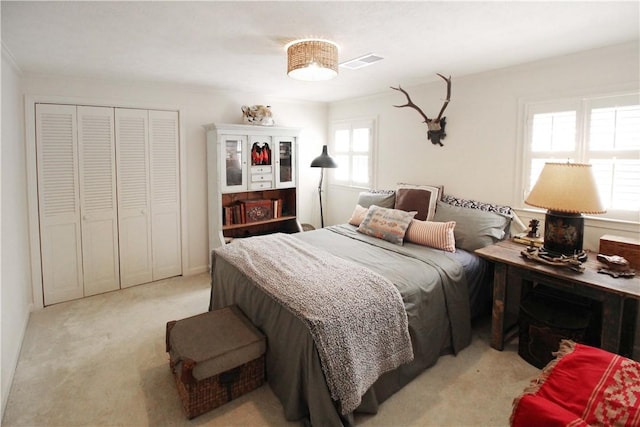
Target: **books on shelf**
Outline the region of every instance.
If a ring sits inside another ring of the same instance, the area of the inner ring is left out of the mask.
[[[223,207],[223,225],[228,225],[243,224],[245,223],[244,216],[244,207],[239,203],[232,205]]]
[[[267,221],[274,219],[281,218],[283,210],[283,198],[275,199],[263,199],[241,200],[231,205],[223,207],[223,225],[227,226]]]
[[[542,237],[531,237],[526,234],[528,233],[522,233],[515,235],[512,239],[513,241],[518,243],[530,246],[539,247],[543,247],[544,241]]]
[[[273,217],[276,218],[281,218],[282,216],[282,208],[283,200],[280,198],[276,199],[272,199],[273,207]]]

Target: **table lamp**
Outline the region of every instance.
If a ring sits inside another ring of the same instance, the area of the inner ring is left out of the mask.
[[[323,215],[322,196],[321,197],[322,190],[322,184],[323,180],[324,168],[337,168],[338,164],[328,155],[327,145],[323,145],[322,154],[314,159],[312,161],[310,167],[317,167],[321,168],[320,179],[318,187],[320,206],[321,223],[321,227],[324,227]]]
[[[547,209],[545,217],[544,240],[543,249],[551,256],[575,256],[582,261],[586,260],[586,255],[583,249],[584,227],[584,220],[583,213],[592,214],[597,214],[606,212],[599,196],[591,165],[575,163],[554,163],[548,162],[544,167],[536,183],[524,203],[529,205]]]

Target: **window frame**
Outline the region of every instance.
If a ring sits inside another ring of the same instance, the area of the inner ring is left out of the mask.
[[[590,163],[590,158],[598,158],[596,150],[588,151],[591,110],[599,108],[626,105],[640,105],[640,91],[633,89],[594,94],[569,96],[561,98],[530,100],[520,100],[521,115],[520,125],[522,128],[520,133],[522,140],[519,146],[520,175],[517,180],[518,184],[515,191],[517,204],[524,210],[538,210],[524,203],[529,191],[532,160],[536,158],[553,159],[553,161],[563,162],[571,158],[571,162],[581,162]],[[575,111],[576,115],[575,126],[575,148],[571,151],[540,151],[533,154],[532,149],[533,137],[532,133],[533,127],[532,121],[535,114],[554,113],[564,111]],[[634,211],[628,211],[608,209],[607,213],[591,217],[620,222],[640,223],[640,210]],[[627,150],[627,154],[624,158],[633,158],[634,150]],[[612,158],[607,156],[602,158]]]
[[[354,154],[361,154],[365,152],[358,152],[353,150],[353,133],[354,129],[368,128],[370,130],[369,149],[366,153],[368,157],[368,182],[364,183],[358,182],[353,180],[352,170],[350,170],[348,180],[341,180],[336,177],[336,173],[333,169],[329,175],[329,182],[331,185],[362,190],[365,189],[375,188],[375,178],[376,176],[374,168],[377,149],[377,119],[374,117],[362,117],[350,119],[337,119],[331,121],[330,130],[330,153],[334,158],[345,153],[344,151],[338,151],[336,145],[336,132],[340,130],[349,130],[349,150],[346,152],[350,160]]]

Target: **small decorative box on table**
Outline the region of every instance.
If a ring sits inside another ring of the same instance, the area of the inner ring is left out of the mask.
[[[265,380],[265,362],[266,338],[249,321],[237,306],[230,306],[184,319],[167,323],[166,338],[167,351],[170,356],[170,367],[175,377],[176,383],[186,416],[190,419],[230,401],[261,386]]]
[[[609,235],[605,235],[600,238],[599,247],[599,253],[607,255],[617,255],[626,259],[629,263],[632,269],[640,270],[640,241],[631,238]]]

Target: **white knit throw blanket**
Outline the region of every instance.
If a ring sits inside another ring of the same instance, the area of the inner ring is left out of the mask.
[[[340,403],[340,410],[343,415],[354,411],[360,403],[363,395],[377,379],[382,374],[412,360],[413,354],[408,328],[408,322],[401,295],[395,286],[385,278],[370,270],[352,262],[342,259],[286,234],[272,234],[244,239],[239,239],[216,250],[216,254],[234,265],[258,286],[306,324],[315,342],[325,376],[332,398]]]

